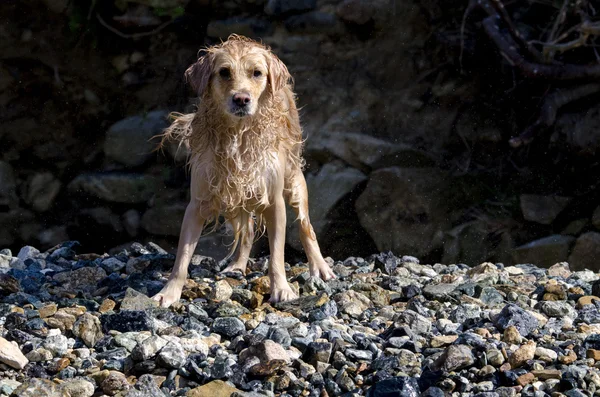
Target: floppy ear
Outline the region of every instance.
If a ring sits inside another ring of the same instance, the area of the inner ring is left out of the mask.
[[[185,79],[197,93],[200,98],[208,86],[213,71],[214,61],[214,56],[212,53],[208,52],[197,60],[197,62],[191,65],[185,72]]]
[[[267,58],[268,64],[268,80],[271,87],[271,93],[274,94],[281,89],[285,87],[292,78],[285,64],[274,54],[270,52]]]

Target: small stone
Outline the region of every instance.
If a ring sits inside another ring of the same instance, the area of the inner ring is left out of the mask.
[[[351,360],[366,361],[371,361],[373,358],[373,354],[371,351],[365,350],[350,349],[346,349],[345,353],[346,357],[350,358]]]
[[[264,295],[268,294],[270,291],[270,281],[268,276],[264,276],[255,280],[253,283],[252,291],[253,291],[259,294]]]
[[[42,318],[46,318],[52,316],[57,312],[58,308],[56,304],[55,303],[51,303],[44,306],[39,309],[38,309],[40,317]]]
[[[475,360],[473,355],[472,350],[469,346],[465,345],[450,345],[445,351],[443,356],[444,360],[442,367],[443,371],[449,372],[457,370],[468,367],[474,364]]]
[[[214,397],[230,397],[234,393],[238,392],[238,389],[220,380],[215,380],[202,386],[197,387],[191,390],[186,393],[186,397],[203,397],[207,396]]]
[[[596,361],[600,361],[600,350],[592,349],[588,349],[586,352],[586,357],[589,358],[590,358]]]
[[[328,342],[311,342],[306,349],[302,357],[304,361],[309,363],[316,367],[318,362],[324,363],[328,363],[330,359],[332,352],[333,345]]]
[[[500,367],[505,361],[504,356],[500,350],[495,349],[491,349],[486,352],[488,361],[490,364],[496,367]]]
[[[27,364],[29,360],[25,357],[17,345],[10,342],[4,338],[0,337],[0,362],[5,364],[13,368],[20,370],[24,368]]]
[[[515,326],[509,326],[504,330],[503,339],[504,342],[510,344],[514,344],[518,345],[522,343],[522,338],[519,332]]]
[[[130,385],[125,376],[121,373],[117,371],[110,371],[109,375],[103,380],[100,386],[102,390],[106,395],[113,396],[120,392],[125,391],[130,389]]]
[[[70,397],[89,397],[93,396],[95,389],[94,385],[92,383],[82,379],[74,379],[76,380],[71,380],[61,385],[61,391],[66,395]]]
[[[584,306],[589,305],[593,305],[595,301],[600,301],[600,298],[596,296],[590,295],[586,295],[588,296],[583,296],[578,299],[577,304],[577,309],[582,309]]]
[[[209,299],[217,302],[226,301],[230,299],[232,295],[233,290],[230,284],[225,280],[221,280],[216,282],[210,294],[209,295]]]
[[[186,353],[180,344],[170,342],[159,352],[157,359],[157,363],[162,366],[169,368],[173,368],[177,369],[181,367],[185,364],[187,356]]]
[[[516,305],[512,304],[507,304],[502,310],[494,322],[497,327],[503,332],[508,327],[512,325],[516,327],[521,336],[527,336],[539,327],[539,321],[535,316]]]
[[[367,309],[372,306],[370,299],[366,296],[358,292],[351,290],[345,291],[334,296],[334,299],[338,306],[340,312],[350,315],[352,317],[359,317]]]
[[[430,343],[431,347],[436,348],[446,346],[451,344],[458,339],[458,335],[441,335],[433,337]]]
[[[535,357],[539,358],[539,359],[548,363],[553,363],[558,358],[558,354],[553,350],[541,347],[537,347],[535,351]]]
[[[79,317],[73,326],[73,334],[83,340],[87,347],[93,347],[99,339],[100,339],[104,336],[101,325],[100,320],[96,317],[89,313],[85,313]]]
[[[132,350],[131,355],[132,358],[137,361],[143,361],[148,360],[154,357],[161,349],[167,345],[168,341],[159,336],[154,335],[138,343],[136,347]]]
[[[512,368],[518,368],[524,365],[528,360],[532,360],[535,356],[536,344],[532,341],[528,341],[523,345],[518,348],[509,358],[509,362]]]
[[[67,351],[68,347],[68,339],[63,335],[54,335],[47,337],[43,344],[44,348],[49,351],[55,356],[60,356],[64,355]]]
[[[123,299],[121,303],[120,310],[136,311],[140,311],[152,308],[158,306],[158,302],[135,290],[131,288],[128,288]]]
[[[41,396],[56,397],[64,395],[58,390],[58,385],[57,385],[51,381],[46,379],[30,378],[14,390],[12,395],[20,397],[43,397]]]
[[[57,373],[69,366],[71,363],[69,359],[65,357],[61,358],[59,358],[54,360],[48,367],[48,370],[52,372]]]
[[[571,364],[577,360],[577,356],[575,352],[571,350],[568,350],[566,355],[562,355],[558,357],[558,361],[563,364],[567,365]]]
[[[238,335],[244,334],[246,331],[246,329],[243,322],[237,318],[231,317],[221,317],[214,320],[212,328],[213,332],[223,335],[227,337],[232,338]]]
[[[571,273],[569,265],[567,262],[560,262],[555,264],[548,269],[548,275],[552,277],[560,277],[566,279],[571,275]]]
[[[530,372],[537,378],[541,380],[554,379],[561,379],[562,375],[562,374],[561,370],[551,369],[546,369],[542,370],[534,370]]]
[[[111,311],[115,308],[116,304],[113,300],[109,299],[104,299],[106,300],[103,300],[98,310],[99,312],[103,314],[107,312]]]
[[[535,378],[535,376],[531,373],[527,373],[520,376],[516,379],[516,383],[521,386],[524,386],[533,382]]]

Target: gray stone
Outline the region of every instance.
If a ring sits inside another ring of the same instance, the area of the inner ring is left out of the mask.
[[[55,357],[62,356],[67,352],[68,348],[68,339],[63,335],[55,335],[51,336],[48,336],[45,340],[43,344],[44,348],[52,353]]]
[[[25,202],[31,206],[35,210],[39,212],[44,212],[50,209],[62,186],[61,182],[48,172],[37,173],[31,177],[27,184],[24,198]]]
[[[90,397],[94,395],[95,387],[92,383],[83,379],[74,379],[66,382],[60,386],[61,390],[66,396],[73,397]]]
[[[213,331],[219,334],[223,335],[227,337],[232,338],[238,335],[244,334],[246,330],[243,322],[237,318],[231,317],[220,317],[215,320],[212,327]]]
[[[344,27],[335,14],[324,11],[312,11],[310,12],[289,17],[285,22],[285,27],[290,33],[299,34],[309,34],[318,33],[334,35],[344,34]]]
[[[89,347],[93,347],[99,339],[100,340],[104,336],[101,325],[100,320],[96,317],[89,313],[83,313],[75,322],[73,326],[73,334],[78,337]]]
[[[552,235],[528,243],[516,248],[513,252],[513,257],[515,262],[521,264],[526,263],[530,263],[545,267],[549,267],[558,262],[567,261],[571,245],[575,240],[572,236],[556,235]]]
[[[290,13],[304,12],[312,10],[316,8],[317,4],[317,0],[268,0],[264,10],[267,15],[278,15]]]
[[[572,319],[575,319],[577,316],[577,310],[568,303],[564,301],[544,301],[535,306],[536,308],[546,315],[550,317],[556,317],[561,318],[567,316]]]
[[[262,18],[236,16],[234,17],[222,20],[214,20],[210,21],[207,27],[207,36],[211,37],[220,38],[224,40],[232,33],[240,34],[249,37],[257,38],[267,36],[273,33],[274,27],[271,22]]]
[[[112,125],[107,131],[104,146],[104,150],[105,154],[109,159],[130,167],[134,167],[142,165],[152,156],[152,152],[157,146],[159,139],[151,139],[163,131],[168,125],[167,117],[168,113],[165,111],[159,110],[150,112],[143,116],[134,116],[126,118]]]
[[[587,269],[594,271],[600,271],[600,233],[596,232],[587,232],[578,237],[574,247],[568,259],[568,261],[571,267],[571,270],[575,271]]]
[[[157,363],[162,366],[169,368],[173,368],[177,369],[184,365],[186,361],[187,356],[185,351],[181,345],[173,342],[169,342],[159,353],[157,359]]]
[[[329,223],[327,215],[339,202],[342,198],[352,191],[360,184],[366,180],[367,176],[360,171],[354,168],[349,168],[342,163],[336,161],[324,165],[317,174],[309,174],[306,178],[309,195],[310,220],[316,234],[318,236],[324,231]],[[296,221],[296,214],[289,206],[287,216],[288,220],[286,237],[290,245],[296,249],[302,249],[296,230],[299,226]]]
[[[128,288],[123,299],[121,303],[121,310],[144,310],[159,306],[158,305],[158,302],[150,298],[144,294],[137,291],[131,288]]]
[[[346,349],[345,352],[346,357],[353,360],[357,360],[370,361],[373,359],[373,354],[371,351],[365,350],[350,349]]]
[[[147,210],[143,215],[141,221],[141,225],[144,230],[152,234],[170,236],[179,236],[182,221],[185,213],[186,205],[182,204],[177,204],[173,205],[153,207]]]
[[[508,326],[515,326],[522,336],[527,336],[539,327],[539,322],[534,316],[518,306],[508,303],[494,320],[494,324],[503,332]]]
[[[523,215],[526,220],[546,225],[550,225],[554,220],[570,202],[573,199],[569,197],[553,196],[546,196],[525,194],[520,196],[520,204]]]
[[[443,361],[442,369],[447,372],[455,371],[461,369],[468,367],[474,364],[475,360],[472,351],[472,347],[465,345],[450,345],[445,351]]]
[[[158,188],[158,180],[152,176],[141,174],[107,173],[102,174],[90,173],[78,175],[68,186],[70,192],[79,193],[84,193],[106,201],[127,204],[132,204],[145,203],[154,195]]]
[[[361,224],[373,239],[380,251],[391,251],[399,253],[412,253],[418,256],[426,255],[434,249],[441,246],[441,235],[450,228],[446,208],[447,204],[444,198],[444,193],[448,191],[450,180],[446,174],[435,168],[404,168],[394,167],[379,170],[372,173],[367,187],[356,203],[356,208]]]
[[[16,180],[14,174],[13,167],[8,163],[0,160],[0,206],[6,206],[12,208],[16,207],[18,203],[18,198],[16,194]]]
[[[149,337],[138,343],[136,347],[131,351],[131,357],[135,360],[139,361],[143,361],[147,360],[156,356],[161,349],[167,345],[168,341],[161,337],[156,335],[154,335]]]

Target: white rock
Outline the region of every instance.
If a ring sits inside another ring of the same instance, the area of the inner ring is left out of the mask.
[[[23,369],[29,361],[23,354],[17,345],[12,343],[1,337],[0,338],[0,362],[1,362],[13,368],[18,369]]]

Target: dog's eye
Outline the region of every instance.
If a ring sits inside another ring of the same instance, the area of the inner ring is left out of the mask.
[[[258,70],[255,70],[253,73],[254,78],[255,77],[259,77],[262,76],[262,72]]]
[[[230,70],[226,68],[223,68],[219,70],[219,74],[222,78],[226,79],[230,78]]]

